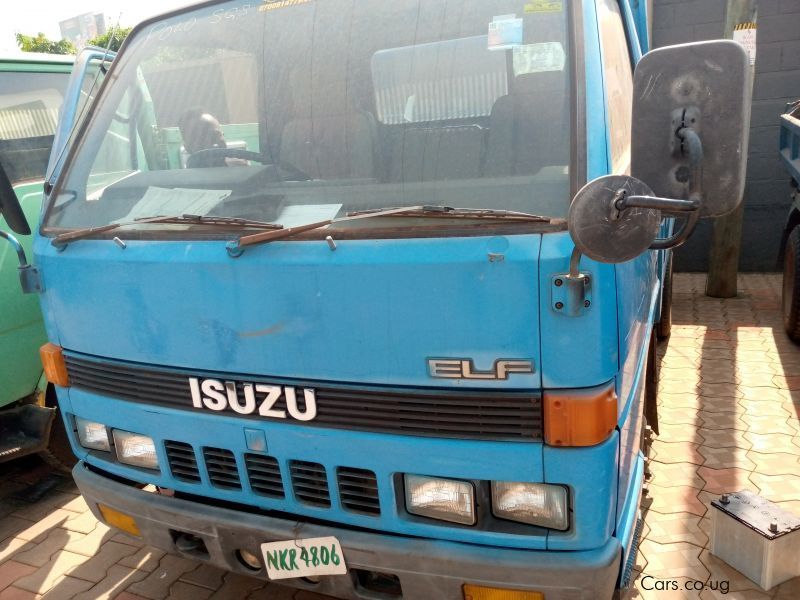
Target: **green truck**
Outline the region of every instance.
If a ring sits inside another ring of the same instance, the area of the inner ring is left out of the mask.
[[[39,348],[46,340],[38,298],[34,295],[23,295],[18,281],[16,253],[10,244],[1,244],[0,249],[0,463],[39,451],[45,458],[58,463],[69,461],[71,456],[63,431],[62,419],[56,419],[55,397],[47,392],[47,384],[42,375]],[[44,178],[56,134],[59,116],[75,57],[29,53],[19,53],[15,55],[0,55],[0,169],[13,185],[28,222],[37,222],[42,200]],[[18,237],[24,251],[29,255],[33,235]],[[0,229],[6,229],[6,221],[0,216]]]

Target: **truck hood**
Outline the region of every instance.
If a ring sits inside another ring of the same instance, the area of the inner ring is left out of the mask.
[[[228,257],[224,241],[128,241],[125,249],[109,240],[81,240],[58,252],[45,237],[37,239],[35,251],[44,279],[43,307],[50,339],[70,351],[147,364],[323,381],[415,386],[527,389],[541,388],[540,362],[538,261],[542,236],[533,234],[499,237],[342,241],[334,251],[323,241],[286,241],[250,248],[239,258]],[[428,361],[435,358],[471,360],[475,371],[491,371],[497,359],[533,361],[533,373],[512,373],[506,380],[431,378]]]

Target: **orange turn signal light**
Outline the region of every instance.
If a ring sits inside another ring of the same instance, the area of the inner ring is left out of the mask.
[[[553,446],[574,447],[592,446],[600,443],[608,438],[616,427],[618,415],[618,404],[613,382],[609,384],[592,388],[580,389],[546,391],[543,395],[545,443]]]
[[[528,591],[480,586],[469,584],[464,584],[462,589],[464,600],[544,600],[545,597],[543,593],[536,591]]]
[[[40,347],[40,354],[41,360],[47,380],[55,385],[65,387],[69,387],[69,378],[63,354],[62,348],[52,343],[48,343]]]
[[[141,533],[135,520],[132,516],[102,504],[97,504],[98,508],[102,516],[106,523],[136,537],[141,537]]]

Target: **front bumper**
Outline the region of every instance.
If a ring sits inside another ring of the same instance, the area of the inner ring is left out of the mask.
[[[342,598],[363,600],[396,597],[377,594],[360,587],[351,572],[356,569],[395,575],[400,581],[404,600],[461,600],[463,583],[545,592],[546,600],[604,599],[612,596],[620,569],[621,549],[619,542],[613,537],[604,547],[590,551],[533,551],[490,547],[377,533],[308,523],[203,504],[188,500],[153,494],[113,480],[88,469],[84,463],[79,463],[73,470],[75,481],[94,514],[101,519],[96,503],[102,503],[134,517],[145,542],[169,552],[187,555],[176,548],[175,537],[181,533],[189,533],[202,539],[208,551],[206,561],[218,567],[253,576],[236,558],[236,550],[242,548],[259,555],[261,542],[335,535],[341,543],[350,575],[323,577],[316,586],[299,579],[284,580],[280,583]]]

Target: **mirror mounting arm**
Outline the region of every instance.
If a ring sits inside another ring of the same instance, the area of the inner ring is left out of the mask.
[[[12,246],[17,255],[19,264],[18,268],[19,278],[23,293],[29,294],[32,293],[41,293],[43,289],[38,269],[27,262],[27,258],[24,250],[21,244],[16,237],[0,229],[0,238],[6,239]]]

